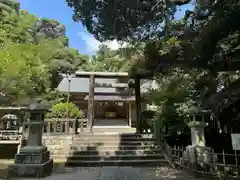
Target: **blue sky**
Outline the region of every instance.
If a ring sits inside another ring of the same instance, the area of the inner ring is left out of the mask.
[[[21,8],[39,17],[49,18],[50,19],[54,19],[66,26],[66,34],[70,40],[70,47],[72,47],[78,49],[80,53],[87,54],[92,54],[97,51],[99,44],[100,46],[100,42],[95,39],[91,34],[87,32],[81,23],[75,23],[72,19],[72,17],[73,11],[66,5],[65,0],[18,0],[21,4]],[[180,8],[182,9],[176,13],[176,17],[177,19],[181,18],[184,14],[185,10],[186,10],[193,7],[190,5],[186,5]],[[117,46],[116,42],[106,42],[112,47],[113,47]]]

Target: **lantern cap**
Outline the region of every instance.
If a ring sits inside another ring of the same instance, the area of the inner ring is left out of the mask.
[[[193,128],[201,127],[199,128],[203,127],[202,128],[207,126],[205,122],[201,121],[192,121],[188,123],[188,127]]]
[[[209,110],[205,109],[202,108],[202,107],[195,105],[194,104],[191,108],[190,107],[188,113],[189,111],[190,115],[195,115],[206,114],[210,112]]]
[[[48,111],[47,107],[41,103],[41,99],[40,98],[36,98],[32,103],[31,102],[28,108],[29,111]]]

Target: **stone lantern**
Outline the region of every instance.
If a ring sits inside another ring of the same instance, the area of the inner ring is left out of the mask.
[[[192,145],[199,146],[205,146],[205,142],[204,129],[206,127],[206,123],[204,121],[204,117],[208,111],[206,110],[204,110],[197,106],[193,106],[190,110],[190,114],[191,120],[188,124],[188,125],[191,130],[191,135]]]
[[[27,123],[29,128],[28,129],[28,133],[26,145],[20,149],[19,154],[16,154],[15,158],[15,162],[14,164],[9,166],[8,173],[10,177],[34,177],[38,178],[47,176],[51,174],[52,172],[53,165],[53,161],[50,157],[50,152],[48,151],[46,146],[42,145],[42,137],[44,121],[44,117],[47,111],[47,109],[41,104],[39,100],[36,100],[34,103],[30,104],[30,106],[25,110],[29,112],[30,117],[28,122]]]
[[[191,130],[191,138],[192,144],[186,147],[186,151],[184,153],[184,159],[185,159],[189,160],[191,164],[201,163],[205,162],[206,163],[212,160],[214,158],[210,157],[212,156],[213,150],[210,148],[205,146],[205,142],[204,129],[206,127],[206,123],[204,121],[204,116],[209,112],[206,110],[204,110],[199,107],[195,106],[191,108],[189,113],[190,113],[191,120],[188,124],[188,125]]]

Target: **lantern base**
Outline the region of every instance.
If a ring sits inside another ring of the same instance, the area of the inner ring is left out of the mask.
[[[51,175],[53,166],[53,160],[51,159],[46,162],[42,164],[14,164],[9,166],[8,169],[8,177],[13,178],[27,177],[34,178],[39,178],[49,176]]]
[[[39,146],[38,148],[30,147],[26,146],[20,150],[20,153],[15,155],[15,162],[14,164],[9,166],[8,169],[8,176],[13,178],[20,177],[32,177],[36,178],[45,177],[51,175],[53,167],[53,161],[50,157],[50,153],[45,146]]]
[[[40,146],[27,146],[29,145],[22,147],[20,150],[20,154],[31,154],[34,153],[32,154],[38,153],[42,153],[47,151],[47,147],[42,145]]]

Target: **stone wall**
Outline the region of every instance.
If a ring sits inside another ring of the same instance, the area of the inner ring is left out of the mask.
[[[51,157],[55,159],[65,159],[65,156],[69,153],[70,147],[72,143],[72,137],[69,135],[43,135],[43,143],[48,149],[51,153]]]

